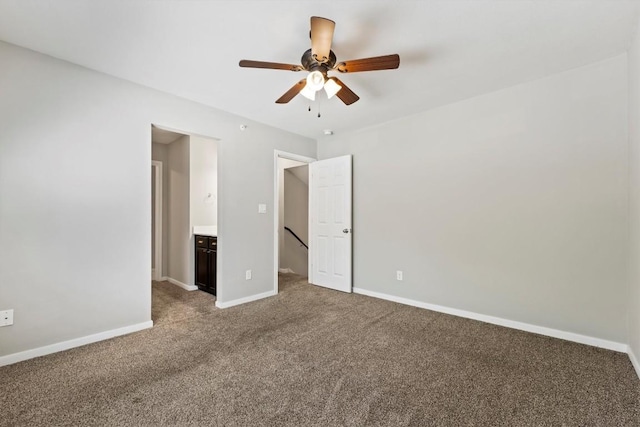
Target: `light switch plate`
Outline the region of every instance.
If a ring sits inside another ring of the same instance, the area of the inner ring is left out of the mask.
[[[267,208],[266,204],[259,204],[258,207],[258,213],[263,214],[265,214],[267,212]]]
[[[13,309],[8,309],[10,310],[4,310],[0,311],[0,327],[3,326],[9,326],[13,324]]]

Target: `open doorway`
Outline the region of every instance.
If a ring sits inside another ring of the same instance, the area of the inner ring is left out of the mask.
[[[287,196],[284,184],[287,169],[293,176],[296,171],[306,171],[307,182],[306,199],[306,215],[308,222],[307,235],[309,240],[297,239],[290,248],[297,246],[299,252],[303,246],[307,251],[307,278],[296,276],[306,283],[344,292],[352,292],[353,283],[352,266],[352,155],[347,155],[317,161],[313,159],[275,150],[274,168],[275,175],[274,262],[274,294],[279,293],[279,271],[289,271],[288,265],[281,263],[282,255],[286,253],[286,240],[288,235],[299,234],[289,232],[284,213]],[[298,225],[305,210],[298,204],[295,215]],[[289,282],[288,278],[282,282]]]
[[[215,291],[210,293],[210,288],[202,289],[195,277],[197,268],[196,247],[200,248],[195,237],[202,235],[208,244],[210,240],[217,243],[218,186],[217,169],[218,160],[216,139],[174,130],[151,124],[152,184],[151,188],[152,210],[152,317],[155,321],[160,318],[177,315],[178,306],[172,307],[166,302],[180,300],[184,302],[207,299],[213,308],[215,301]],[[202,250],[208,254],[213,251],[208,246]],[[205,296],[200,292],[185,292],[200,290],[207,291]],[[215,266],[208,265],[209,269],[215,274]],[[217,255],[217,244],[214,248]]]
[[[282,276],[293,274],[304,277],[308,277],[308,242],[309,182],[309,163],[315,161],[315,159],[284,152],[275,151],[275,197],[274,234],[275,246],[274,269],[274,293],[279,292],[279,283]]]

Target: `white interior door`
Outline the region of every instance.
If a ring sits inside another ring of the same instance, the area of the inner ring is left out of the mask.
[[[309,230],[310,234],[309,257],[309,283],[341,291],[352,292],[352,155],[339,157],[314,162],[309,165],[309,181],[310,217]]]

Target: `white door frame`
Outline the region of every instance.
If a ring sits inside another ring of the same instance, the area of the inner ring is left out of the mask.
[[[161,161],[152,160],[152,169],[154,170],[155,192],[155,203],[153,207],[155,218],[155,228],[153,232],[155,236],[155,258],[154,263],[155,267],[153,271],[152,279],[157,281],[161,280],[163,268],[162,263],[163,256],[162,251],[162,228],[162,208],[163,204],[162,197],[163,192],[162,189],[163,165]]]
[[[279,184],[280,186],[278,163],[278,158],[293,160],[305,163],[312,163],[318,159],[278,150],[274,150],[274,206],[273,210],[274,214],[274,281],[274,295],[278,293],[278,281],[279,259],[279,209]]]

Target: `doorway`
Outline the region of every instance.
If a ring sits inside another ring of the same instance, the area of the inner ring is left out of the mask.
[[[309,206],[308,189],[308,164],[316,160],[312,158],[276,150],[274,155],[275,187],[274,218],[274,294],[279,292],[279,273],[294,273],[307,277],[308,261],[308,210]]]
[[[195,282],[195,259],[196,235],[210,236],[217,239],[218,183],[218,140],[213,138],[151,124],[152,189],[152,278],[157,281],[166,282],[187,291],[195,291],[199,289]]]
[[[274,294],[278,294],[280,262],[284,247],[283,241],[289,232],[282,220],[286,198],[284,194],[284,174],[286,169],[294,170],[306,164],[308,181],[306,199],[308,240],[306,245],[301,239],[297,239],[307,250],[307,273],[308,283],[344,292],[352,292],[353,283],[352,270],[352,244],[352,155],[347,155],[318,161],[311,158],[274,150],[274,173],[275,177],[274,200]]]

